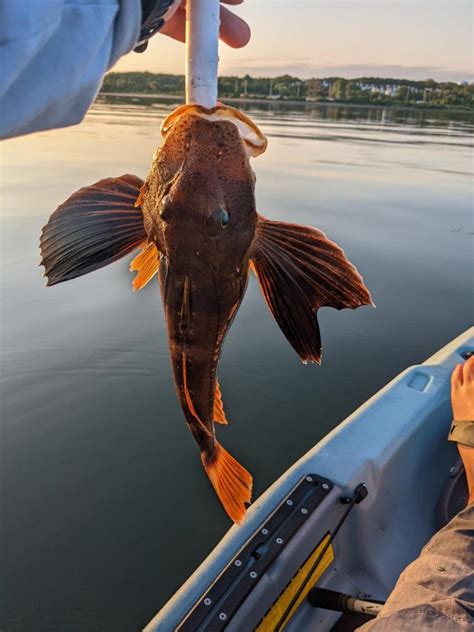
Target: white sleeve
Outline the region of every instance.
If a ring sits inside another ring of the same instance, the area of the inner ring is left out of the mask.
[[[72,125],[80,122],[96,95],[105,72],[122,56],[135,46],[139,33],[141,17],[141,0],[0,0],[0,139],[36,131]]]

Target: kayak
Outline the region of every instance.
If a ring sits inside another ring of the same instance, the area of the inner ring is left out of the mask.
[[[146,627],[144,632],[219,632],[252,632],[354,629],[361,624],[358,615],[343,614],[332,606],[309,603],[314,588],[341,593],[363,600],[382,603],[392,590],[402,570],[417,557],[422,547],[446,521],[457,505],[462,509],[462,484],[449,486],[449,479],[458,476],[460,469],[455,444],[446,440],[452,416],[450,401],[450,376],[454,367],[474,353],[474,330],[473,326],[421,364],[408,368],[360,407],[292,466],[250,507],[244,525],[232,527],[201,565]]]

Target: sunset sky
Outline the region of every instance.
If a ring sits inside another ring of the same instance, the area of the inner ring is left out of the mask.
[[[252,27],[252,39],[246,48],[236,50],[220,45],[220,74],[277,75],[287,73],[303,77],[337,75],[351,77],[367,75],[414,79],[432,78],[438,80],[473,80],[473,43],[474,39],[473,0],[248,0],[235,9]],[[145,54],[130,53],[115,66],[116,71],[145,70],[155,72],[184,73],[184,46],[158,34],[151,42]]]

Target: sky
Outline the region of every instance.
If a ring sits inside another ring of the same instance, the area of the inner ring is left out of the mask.
[[[221,44],[219,74],[230,75],[276,76],[287,73],[304,78],[336,75],[348,78],[362,76],[380,76],[396,78],[473,81],[474,0],[247,0],[234,10],[250,24],[252,31],[251,41],[245,48],[236,50]],[[119,61],[113,69],[117,71],[140,70],[182,74],[184,70],[184,46],[164,36],[157,35],[152,39],[146,52],[142,54],[130,53]]]

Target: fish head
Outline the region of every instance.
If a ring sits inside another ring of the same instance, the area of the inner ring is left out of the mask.
[[[162,145],[155,156],[146,184],[143,209],[147,232],[152,235],[160,252],[177,265],[184,260],[183,249],[190,259],[193,254],[201,259],[221,268],[233,267],[233,262],[245,258],[253,239],[256,225],[255,191],[255,177],[249,162],[249,157],[236,125],[228,120],[209,120],[193,113],[181,117],[168,132]]]
[[[254,194],[255,178],[249,163],[249,157],[236,125],[228,120],[211,120],[192,114],[180,118],[168,133],[154,160],[143,197],[143,210],[146,228],[161,254],[159,273],[173,365],[179,394],[189,421],[190,399],[198,416],[205,423],[211,421],[217,363],[223,341],[241,302],[247,286],[250,248],[255,235],[257,218]]]

